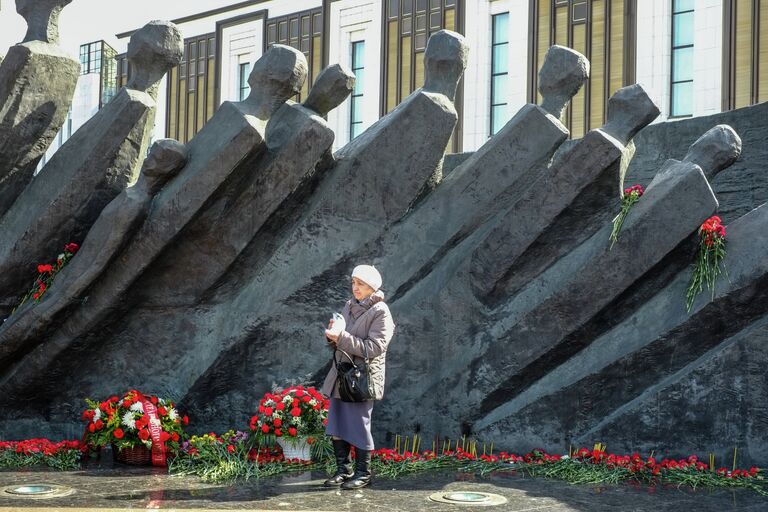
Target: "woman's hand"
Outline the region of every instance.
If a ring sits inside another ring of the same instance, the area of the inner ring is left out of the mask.
[[[339,335],[338,333],[334,333],[327,329],[326,329],[325,333],[326,337],[329,341],[330,344],[331,342],[334,346],[338,340]]]

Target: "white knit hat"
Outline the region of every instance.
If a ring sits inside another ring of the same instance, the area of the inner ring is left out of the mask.
[[[367,284],[376,291],[382,286],[382,278],[377,269],[369,265],[357,265],[352,272],[352,278],[357,278]]]

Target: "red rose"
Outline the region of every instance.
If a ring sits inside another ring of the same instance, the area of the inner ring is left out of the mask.
[[[296,428],[292,427],[291,426],[288,430],[289,435],[294,437],[297,435],[297,431]]]
[[[301,415],[301,411],[300,409],[295,407],[291,411],[291,415],[295,417],[297,417]]]
[[[99,430],[103,428],[103,421],[99,419],[95,422],[95,426],[96,430]]]
[[[158,401],[157,397],[153,396],[150,398],[151,403],[156,405]]]
[[[233,445],[229,445],[227,446],[227,450],[229,453],[233,453],[235,451],[235,447]]]
[[[150,435],[149,430],[143,428],[139,430],[138,434],[139,438],[143,441],[145,441],[149,439]]]
[[[124,399],[122,403],[122,406],[126,408],[129,408],[132,404],[131,400],[128,399]]]
[[[273,422],[275,427],[280,427],[282,424],[282,420],[279,418],[275,418]]]
[[[256,428],[258,420],[258,416],[253,416],[250,421],[250,423],[249,425],[251,430],[256,430]]]
[[[189,421],[189,419],[187,415],[184,415],[182,419],[184,425],[188,425]]]
[[[121,439],[124,437],[124,433],[122,429],[118,428],[114,430],[113,435],[116,439]]]
[[[157,411],[159,415],[163,416],[167,415],[167,411],[163,406],[159,407]]]
[[[178,442],[180,438],[178,434],[175,432],[174,431],[171,435],[171,440],[175,442]]]
[[[38,273],[42,273],[51,272],[52,270],[52,265],[48,264],[39,264],[37,268],[38,272]]]
[[[95,431],[95,426],[92,422],[91,424],[89,424],[88,428],[91,433],[94,433]]]
[[[164,431],[161,431],[160,436],[160,440],[161,442],[165,442],[171,439],[171,435]]]
[[[79,250],[79,245],[75,243],[69,243],[64,247],[64,251],[69,253],[74,254]]]

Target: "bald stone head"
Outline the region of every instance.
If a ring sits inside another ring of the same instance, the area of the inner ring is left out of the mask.
[[[355,86],[356,78],[353,72],[346,67],[339,64],[335,64],[324,69],[318,76],[307,98],[303,104],[303,106],[316,112],[323,117],[343,102],[352,92]]]
[[[554,116],[560,119],[567,104],[583,85],[589,77],[590,67],[588,60],[581,54],[569,48],[553,45],[547,51],[544,62],[539,72],[539,81],[538,89],[543,98],[541,107]]]
[[[255,116],[263,120],[268,119],[285,101],[299,92],[307,77],[308,67],[306,59],[303,53],[289,46],[276,44],[267,50],[256,62],[250,75],[248,82],[251,88],[250,95],[242,103],[247,104]]]
[[[683,161],[697,164],[701,169],[709,181],[718,173],[729,166],[738,159],[742,150],[742,141],[733,128],[727,125],[721,124],[710,129],[692,144]]]
[[[608,101],[607,121],[602,130],[615,138],[625,145],[643,128],[652,122],[659,115],[660,111],[658,107],[639,84],[624,87],[615,92]]]
[[[183,42],[182,35],[177,26],[169,21],[155,21],[150,22],[133,34],[130,39],[127,50],[127,57],[132,67],[132,75],[126,87],[151,93],[162,78],[168,71],[180,63],[183,52]]]
[[[27,21],[28,29],[23,42],[36,41],[41,41],[53,44],[58,44],[59,38],[58,26],[60,13],[65,6],[71,3],[72,0],[16,0],[16,11]]]
[[[458,83],[466,67],[469,49],[466,39],[460,34],[447,30],[441,30],[430,37],[427,44],[424,57],[425,77],[424,91],[438,93],[445,95],[452,101],[454,101]]]
[[[153,195],[158,191],[184,167],[188,158],[188,149],[185,145],[173,139],[160,139],[153,143],[147,157],[144,161],[141,171],[147,180],[151,194]]]

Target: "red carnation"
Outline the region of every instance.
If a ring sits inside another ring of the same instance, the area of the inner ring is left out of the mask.
[[[145,441],[149,439],[150,435],[149,431],[146,429],[142,428],[138,433],[139,438],[143,441]]]
[[[277,409],[275,410],[281,411],[285,409],[285,405],[282,401],[278,403],[277,404],[275,408]]]
[[[182,419],[184,425],[188,425],[189,421],[189,419],[187,415],[184,415]]]
[[[282,424],[282,420],[279,418],[275,418],[273,422],[275,427],[280,427]]]
[[[171,435],[171,440],[175,442],[178,442],[180,438],[178,434],[179,433],[173,432]]]
[[[253,416],[250,421],[250,423],[249,425],[251,430],[256,430],[256,426],[258,421],[258,416]]]
[[[122,429],[118,428],[114,430],[113,435],[116,439],[121,439],[124,437],[124,433]]]
[[[227,450],[229,453],[233,453],[235,451],[235,447],[233,445],[229,445],[227,446]]]
[[[270,428],[267,424],[263,424],[261,428],[264,433],[268,433],[270,429]]]
[[[89,424],[88,428],[91,433],[94,433],[95,431],[95,425],[96,424],[93,423]]]
[[[39,274],[40,273],[44,273],[48,272],[48,273],[52,272],[52,265],[48,264],[39,264],[37,268]]]
[[[274,434],[278,437],[282,436],[282,431],[278,428],[276,428]]]
[[[163,416],[167,415],[167,411],[164,406],[163,408],[162,406],[160,407],[159,407],[157,411],[159,415]]]
[[[298,408],[296,407],[291,410],[291,415],[295,417],[297,417],[301,415],[301,410]]]
[[[160,436],[160,440],[161,442],[165,442],[172,438],[171,437],[167,432],[163,431],[161,431]]]
[[[273,412],[273,408],[269,407],[267,407],[266,409],[265,407],[264,414],[267,416],[271,416]]]
[[[99,430],[103,428],[103,421],[99,419],[95,422],[95,426],[96,430]]]
[[[297,435],[297,431],[296,428],[292,427],[291,426],[288,430],[289,435],[294,437]]]
[[[158,401],[157,397],[153,396],[150,398],[151,403],[156,405]]]

